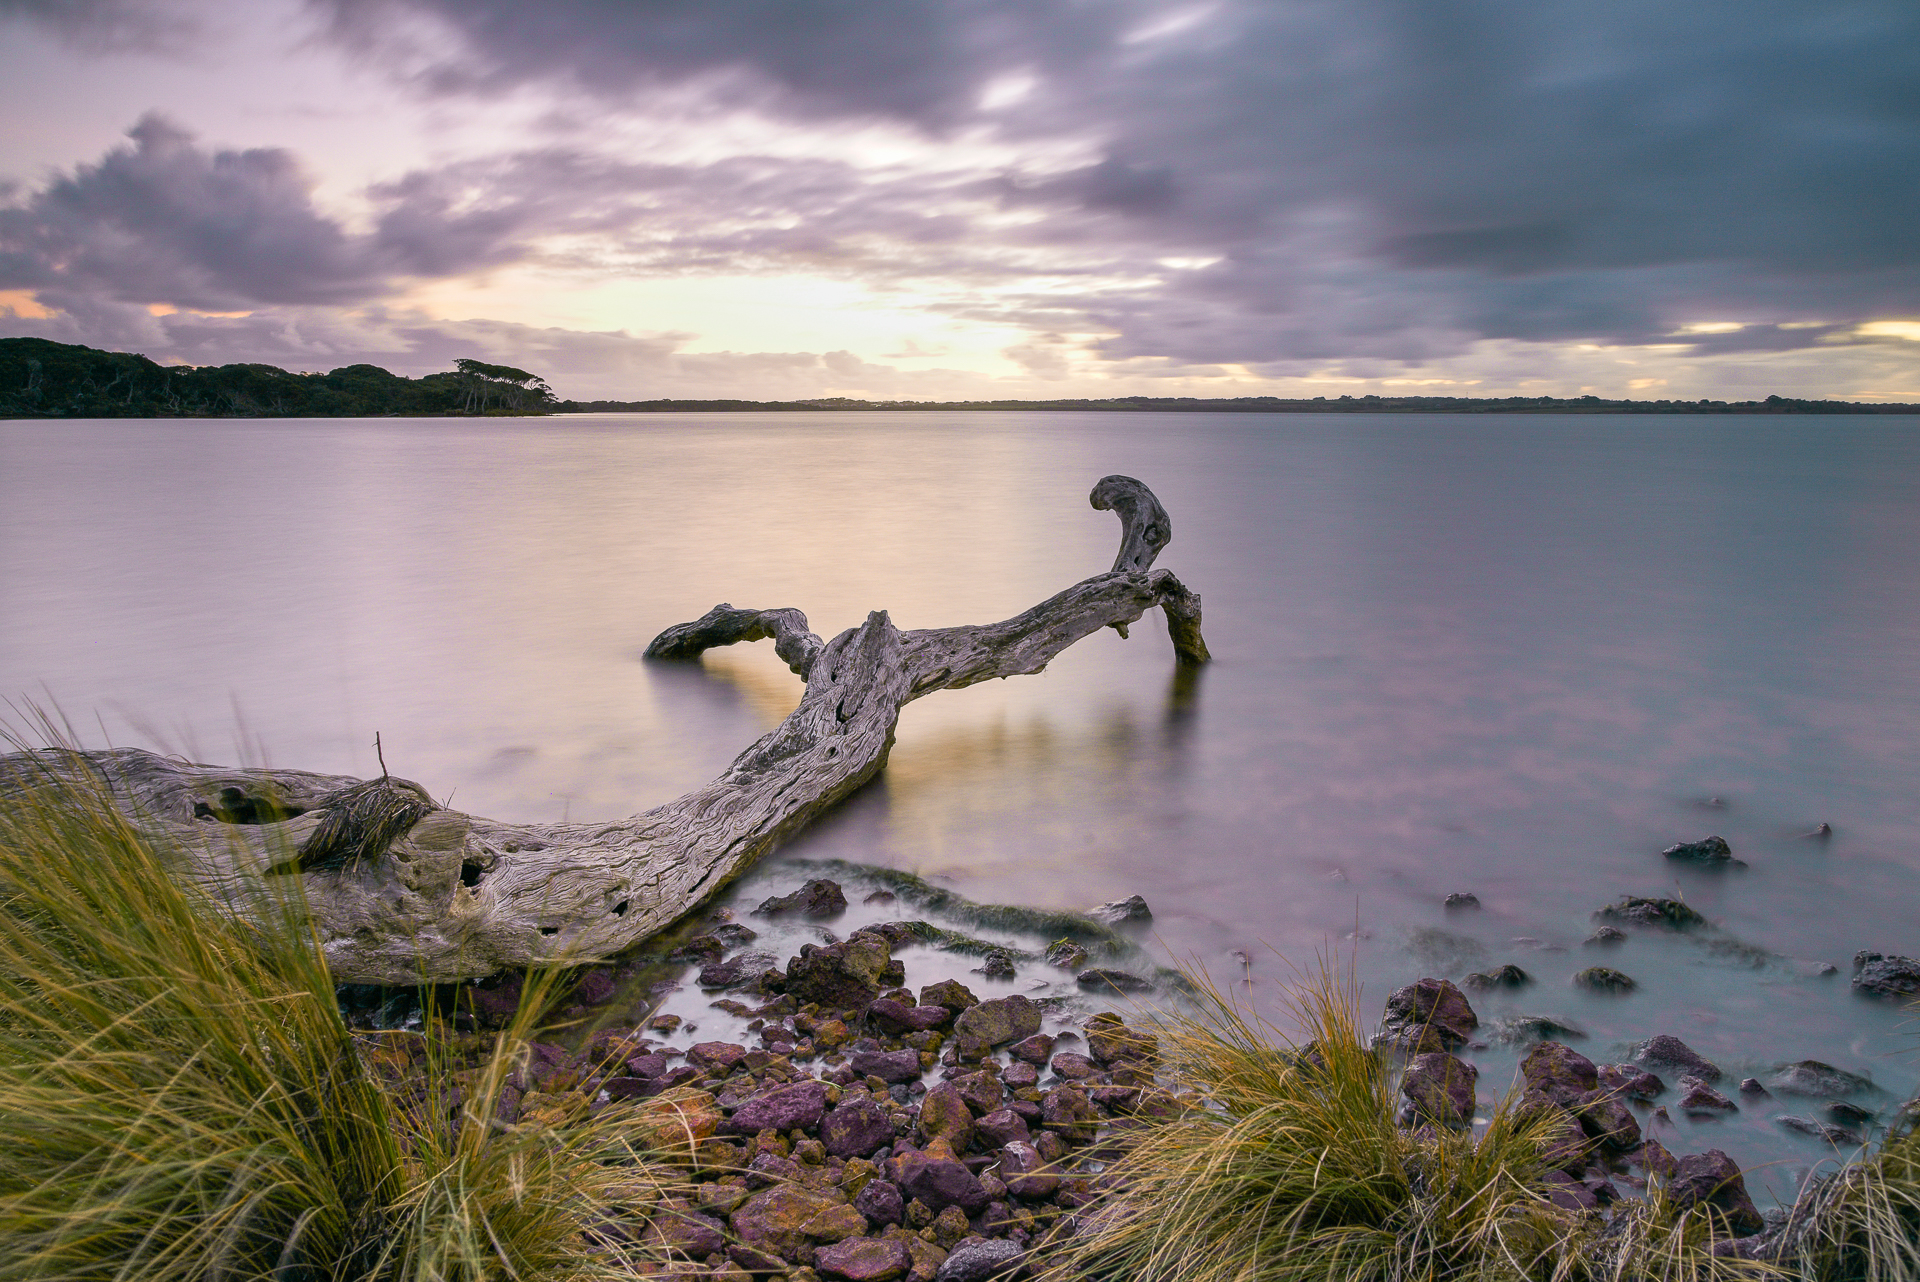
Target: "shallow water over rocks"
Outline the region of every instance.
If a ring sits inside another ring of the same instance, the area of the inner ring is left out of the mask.
[[[1676,1153],[1722,1148],[1749,1169],[1757,1202],[1785,1195],[1833,1144],[1773,1119],[1826,1114],[1731,1090],[1808,1059],[1872,1079],[1854,1101],[1882,1116],[1917,1080],[1911,1017],[1851,988],[1855,953],[1920,956],[1920,424],[1910,419],[832,414],[449,421],[0,423],[0,694],[57,701],[83,738],[368,776],[378,729],[392,768],[471,812],[526,820],[629,814],[707,780],[791,707],[799,686],[766,647],[735,647],[695,667],[641,663],[649,637],[720,602],[801,607],[824,636],[884,607],[904,627],[1001,619],[1110,564],[1117,531],[1084,495],[1107,472],[1142,477],[1167,504],[1176,537],[1160,561],[1203,595],[1215,665],[1193,680],[1174,672],[1158,620],[1076,645],[1043,675],[941,694],[910,706],[886,776],[733,890],[728,903],[782,959],[818,924],[748,916],[834,860],[913,871],[978,903],[1072,910],[1143,895],[1153,919],[1123,926],[1157,963],[1192,962],[1276,1019],[1282,985],[1323,949],[1354,969],[1370,1016],[1404,982],[1518,967],[1532,982],[1471,992],[1486,1049],[1470,1049],[1483,1099],[1502,1091],[1548,1027],[1603,1064],[1666,1032],[1720,1066],[1734,1114],[1674,1118],[1661,1142]],[[852,902],[827,928],[918,918],[1004,945],[1016,977],[969,975],[982,961],[915,944],[981,992],[1020,993],[1038,977],[1096,1003],[1038,960],[1051,935],[861,899],[884,889],[837,874]],[[1611,943],[1591,914],[1626,897],[1682,902],[1706,921],[1690,929],[1626,920]],[[1577,988],[1573,976],[1602,964],[1634,981],[1632,991]],[[1666,856],[1716,837],[1727,859]]]

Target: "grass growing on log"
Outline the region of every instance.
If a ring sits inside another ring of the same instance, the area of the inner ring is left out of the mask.
[[[339,1016],[332,979],[294,900],[280,901],[282,930],[258,931],[195,902],[166,875],[165,856],[88,790],[50,780],[0,809],[0,1279],[390,1279],[394,1282],[632,1276],[619,1251],[582,1235],[651,1176],[618,1136],[618,1116],[563,1131],[496,1124],[493,1103],[524,1050],[538,996],[455,1098],[445,1089],[445,1040],[426,1035],[427,1087],[384,1084]],[[267,879],[297,892],[297,877]]]

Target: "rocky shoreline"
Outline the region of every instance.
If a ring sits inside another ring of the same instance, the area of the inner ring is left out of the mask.
[[[672,1190],[638,1192],[595,1232],[662,1260],[648,1275],[798,1282],[959,1282],[1038,1275],[1098,1225],[1094,1205],[1114,1187],[1105,1165],[1123,1151],[1129,1133],[1198,1103],[1159,1063],[1155,1033],[1104,1010],[1050,1034],[1042,1031],[1051,998],[981,997],[952,977],[910,988],[897,948],[927,940],[926,922],[886,922],[803,947],[781,965],[745,924],[722,919],[681,943],[667,958],[695,966],[711,1005],[743,1023],[747,1037],[672,1045],[684,1017],[656,1014],[639,1027],[600,1028],[576,1048],[537,1042],[492,1105],[499,1124],[564,1126],[616,1106],[631,1110],[636,1135],[679,1173]],[[1671,1210],[1701,1209],[1717,1226],[1716,1254],[1772,1259],[1791,1229],[1789,1212],[1757,1210],[1737,1164],[1720,1150],[1674,1155],[1655,1134],[1675,1110],[1695,1116],[1755,1107],[1801,1108],[1774,1121],[1844,1149],[1862,1144],[1878,1118],[1869,1081],[1821,1062],[1799,1061],[1723,1094],[1721,1070],[1671,1035],[1649,1037],[1622,1063],[1596,1064],[1541,1028],[1523,1063],[1519,1115],[1550,1133],[1542,1197],[1568,1212],[1600,1214],[1659,1185]],[[1467,1129],[1476,1123],[1478,1069],[1456,1052],[1486,1046],[1468,997],[1448,979],[1424,978],[1391,994],[1375,1047],[1397,1071],[1401,1126]],[[1087,965],[1087,951],[1065,938],[1046,950],[1046,963],[1077,974],[1084,992],[1113,995],[1153,986],[1130,972]],[[756,911],[824,921],[847,908],[838,884],[818,878]],[[397,1082],[420,1074],[420,1037],[390,1032],[362,1033],[371,1062]],[[1920,971],[1912,959],[1862,953],[1855,985],[1899,988]],[[1673,926],[1684,904],[1631,899],[1595,915],[1602,920]],[[467,988],[464,1020],[498,1024],[512,1014],[518,990]],[[1138,896],[1094,912],[1107,925],[1151,917]],[[1528,982],[1516,966],[1468,977],[1468,987],[1497,988]],[[1009,977],[1015,958],[988,950],[976,974]],[[586,973],[587,999],[605,998],[611,981]],[[478,1073],[454,1071],[453,1095]],[[476,1059],[486,1038],[463,1034]]]

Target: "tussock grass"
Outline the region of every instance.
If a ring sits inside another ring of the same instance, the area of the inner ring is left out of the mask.
[[[48,777],[0,802],[0,1279],[392,1279],[396,1282],[632,1276],[615,1234],[601,1231],[608,1204],[647,1202],[652,1170],[622,1141],[619,1110],[568,1130],[498,1124],[494,1101],[521,1057],[549,975],[532,977],[522,1014],[480,1069],[455,1072],[449,1034],[425,1034],[425,1078],[384,1081],[338,1013],[332,979],[299,910],[297,877],[267,878],[277,929],[255,930],[195,902],[166,875],[166,858],[98,796]]]
[[[1292,1013],[1307,1040],[1300,1046],[1201,980],[1192,1010],[1160,1014],[1160,1045],[1167,1075],[1195,1092],[1177,1117],[1139,1130],[1113,1169],[1112,1193],[1090,1213],[1090,1229],[1056,1275],[1154,1282],[1624,1282],[1628,1279],[1691,1282],[1767,1276],[1766,1267],[1712,1256],[1708,1225],[1698,1216],[1671,1217],[1659,1203],[1621,1212],[1607,1224],[1560,1209],[1542,1186],[1552,1119],[1503,1102],[1479,1134],[1395,1126],[1394,1077],[1388,1062],[1368,1048],[1357,1017],[1357,993],[1323,966],[1289,993]]]

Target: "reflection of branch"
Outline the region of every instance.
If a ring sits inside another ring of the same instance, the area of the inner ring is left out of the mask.
[[[722,604],[698,620],[664,630],[646,649],[651,658],[692,660],[711,647],[772,638],[778,655],[807,683],[799,704],[779,726],[742,752],[719,778],[681,798],[623,821],[604,824],[503,824],[431,806],[391,843],[354,843],[351,831],[333,839],[369,853],[339,866],[301,871],[305,894],[337,980],[405,984],[480,976],[505,967],[558,959],[585,960],[618,952],[668,925],[877,774],[887,761],[901,707],[927,693],[1040,670],[1065,648],[1105,626],[1123,627],[1158,605],[1183,666],[1207,662],[1198,597],[1152,562],[1170,538],[1170,522],[1151,490],[1129,477],[1107,477],[1093,490],[1092,503],[1121,517],[1123,538],[1115,569],[1074,585],[1011,619],[991,624],[900,632],[882,611],[823,644],[795,609],[748,610]],[[259,901],[250,890],[319,824],[353,827],[353,817],[327,808],[346,780],[192,765],[133,750],[60,755],[60,766],[103,780],[117,809],[178,852],[180,874],[244,915]],[[36,774],[25,755],[0,759],[0,788]],[[387,788],[412,793],[418,786],[382,779]],[[47,754],[31,754],[35,768],[49,765]]]

